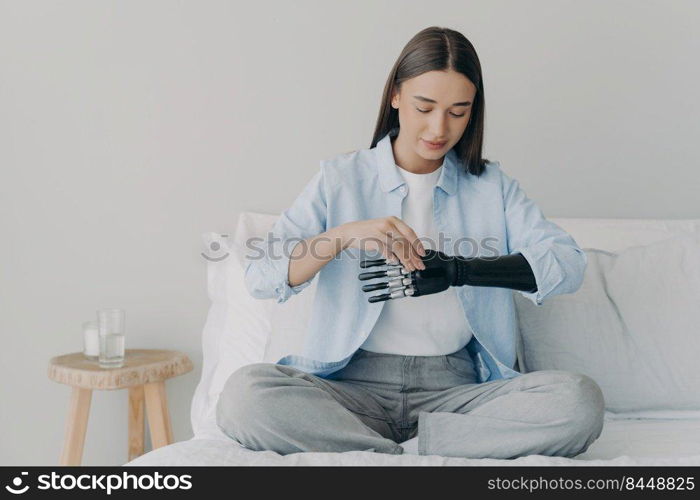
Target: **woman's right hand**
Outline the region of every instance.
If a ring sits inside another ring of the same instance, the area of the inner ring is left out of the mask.
[[[366,251],[379,251],[389,263],[401,263],[407,270],[412,271],[426,269],[420,257],[426,255],[425,249],[413,229],[400,219],[394,216],[356,221],[344,224],[338,227],[342,240],[342,248],[356,248]]]

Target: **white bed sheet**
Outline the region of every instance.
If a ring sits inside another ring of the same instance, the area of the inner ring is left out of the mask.
[[[297,465],[328,466],[337,465],[358,466],[402,465],[507,466],[521,465],[525,466],[652,465],[667,466],[700,465],[700,419],[616,419],[606,417],[605,425],[601,435],[586,452],[574,458],[554,457],[535,455],[510,460],[449,458],[437,456],[393,455],[360,451],[339,453],[299,453],[283,456],[271,451],[259,452],[246,449],[233,440],[221,440],[194,438],[154,450],[125,464],[131,466],[226,466],[247,465],[276,466]]]

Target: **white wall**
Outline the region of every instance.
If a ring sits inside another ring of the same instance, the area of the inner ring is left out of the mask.
[[[123,1],[0,1],[0,263],[0,330],[2,334],[0,416],[0,464],[56,464],[59,457],[70,390],[46,379],[48,358],[81,349],[80,324],[102,306],[127,309],[128,347],[181,349],[193,359],[197,370],[167,383],[176,440],[190,438],[189,404],[201,367],[200,334],[208,308],[200,234],[207,231],[233,232],[239,211],[279,212],[289,205],[317,169],[319,160],[350,150],[369,147],[386,76],[405,43],[419,30],[434,24],[459,30],[475,44],[484,68],[487,109],[486,158],[498,160],[550,217],[699,218],[697,191],[700,186],[700,99],[699,38],[700,6],[694,1],[505,1],[323,2]],[[126,391],[94,393],[83,463],[106,466],[126,462]]]

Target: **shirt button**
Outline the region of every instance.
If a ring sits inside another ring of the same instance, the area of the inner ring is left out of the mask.
[[[403,194],[407,193],[406,192],[406,190],[405,186],[403,186],[400,188],[400,192]]]

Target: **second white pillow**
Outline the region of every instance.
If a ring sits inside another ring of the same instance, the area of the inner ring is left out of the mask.
[[[700,367],[696,360],[700,347],[699,325],[700,321],[700,241],[695,235],[682,235],[649,245],[628,248],[616,254],[595,249],[584,249],[589,259],[583,284],[576,293],[551,297],[538,309],[525,299],[515,295],[523,346],[525,371],[559,369],[583,373],[592,377],[602,387],[608,411],[619,412],[666,410],[700,410]]]

